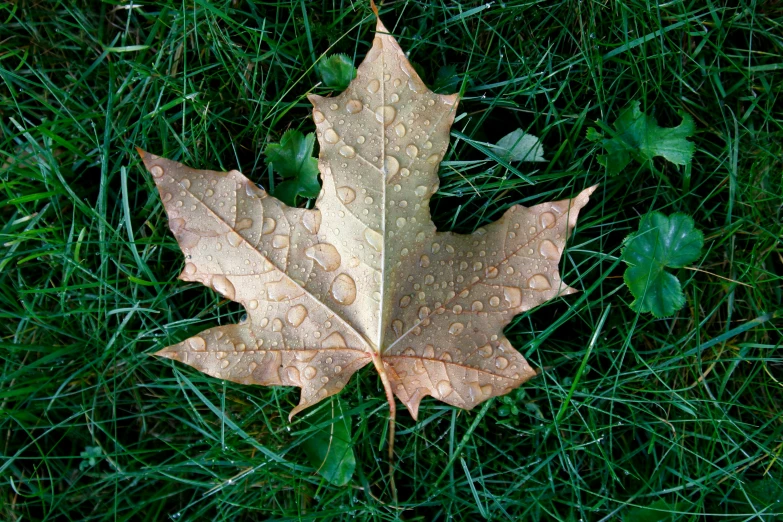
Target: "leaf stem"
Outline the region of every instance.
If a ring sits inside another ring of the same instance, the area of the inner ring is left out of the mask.
[[[389,422],[389,439],[388,446],[389,476],[390,486],[394,503],[397,504],[398,500],[396,485],[394,478],[394,443],[396,424],[396,404],[388,376],[379,353],[373,350],[371,354],[374,365],[381,379],[390,409]]]

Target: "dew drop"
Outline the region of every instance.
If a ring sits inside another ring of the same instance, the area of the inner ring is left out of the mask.
[[[290,366],[285,369],[286,375],[288,379],[297,385],[301,383],[300,374],[298,369],[294,366]]]
[[[189,275],[193,275],[197,272],[197,268],[195,264],[191,263],[186,263],[185,267],[184,268],[184,273]]]
[[[404,228],[407,222],[406,218],[402,217],[398,217],[400,218],[397,218],[396,223],[398,228]]]
[[[500,304],[500,300],[499,297],[495,296],[492,296],[489,300],[489,302],[490,306],[495,307],[496,307]]]
[[[404,333],[404,325],[402,321],[398,319],[395,319],[397,320],[392,321],[392,328],[396,335],[399,337]]]
[[[345,340],[341,334],[337,332],[333,332],[333,333],[326,337],[321,343],[321,347],[325,349],[333,349],[346,348],[347,344]]]
[[[431,164],[433,164],[438,163],[439,159],[439,155],[437,154],[433,154],[429,156],[426,161]]]
[[[423,196],[427,193],[428,189],[426,186],[421,185],[417,187],[416,187],[414,191],[414,193],[418,196]]]
[[[362,144],[365,143],[366,139],[365,136],[361,135],[357,137],[357,142],[358,144]]]
[[[429,308],[425,306],[423,306],[419,308],[418,312],[418,316],[420,320],[423,320],[429,316],[431,312]]]
[[[348,145],[345,145],[339,148],[339,154],[347,158],[353,158],[356,154],[356,152],[354,148]]]
[[[535,290],[539,291],[543,291],[551,289],[551,285],[549,279],[545,275],[541,274],[536,274],[529,278],[528,283],[529,288]]]
[[[290,300],[301,295],[302,291],[298,285],[289,279],[285,278],[278,281],[271,282],[266,285],[267,294],[269,299],[274,302],[281,302]]]
[[[541,226],[544,228],[550,228],[554,226],[556,221],[556,218],[554,214],[550,212],[543,212],[540,217]]]
[[[445,397],[452,393],[453,389],[452,385],[446,380],[443,380],[438,383],[436,387],[438,392],[441,397]]]
[[[264,218],[262,226],[262,234],[266,235],[271,233],[275,230],[276,226],[276,220],[270,217],[266,217],[268,218]]]
[[[423,144],[423,148],[426,149],[431,149],[433,145],[431,141],[427,141]]]
[[[412,357],[416,355],[416,352],[410,347],[408,347],[401,353],[405,356]]]
[[[464,324],[459,322],[455,322],[450,325],[449,330],[448,330],[450,334],[456,336],[462,333],[464,329]]]
[[[217,291],[226,297],[233,300],[235,297],[235,290],[234,286],[229,279],[222,275],[216,275],[212,277],[212,287]]]
[[[408,156],[412,158],[416,158],[418,154],[418,149],[415,145],[411,144],[409,144],[406,148],[406,153]]]
[[[338,251],[333,245],[326,243],[321,243],[312,246],[306,249],[305,254],[308,258],[315,260],[324,270],[329,271],[336,270],[340,265],[341,261],[341,257]]]
[[[274,318],[272,322],[272,331],[277,332],[283,331],[282,330],[283,326],[283,322],[278,318]]]
[[[406,133],[407,129],[403,123],[399,123],[394,127],[395,133],[396,133],[398,137],[404,137]]]
[[[316,124],[318,124],[324,121],[325,119],[325,115],[320,111],[316,109],[316,110],[313,111],[313,119]]]
[[[302,217],[302,223],[307,230],[310,234],[315,234],[319,231],[322,218],[320,211],[316,210],[311,210],[304,213]]]
[[[331,103],[329,107],[332,111],[335,111],[339,109],[339,105],[335,103]]]
[[[250,310],[254,310],[258,308],[258,304],[259,304],[257,300],[253,299],[248,302],[248,307]]]
[[[235,231],[239,231],[244,230],[251,228],[253,224],[253,220],[249,218],[243,218],[239,220],[238,220],[235,227],[234,226]]]
[[[396,175],[399,170],[400,166],[399,161],[393,156],[387,156],[384,160],[384,171],[388,180],[390,178],[395,175]]]
[[[498,356],[495,360],[495,367],[501,370],[505,369],[509,364],[509,363],[508,359],[502,356]]]
[[[278,235],[273,236],[272,247],[278,249],[286,248],[290,245],[290,240],[289,236],[285,235],[278,234]]]
[[[225,359],[221,361],[220,365],[222,369],[227,369],[230,363],[229,360]]]
[[[233,247],[238,247],[242,240],[241,236],[234,231],[230,231],[227,235],[227,240],[229,244]]]
[[[365,229],[364,234],[365,239],[370,246],[375,250],[380,253],[383,247],[383,236],[378,232],[373,229],[369,227]]]
[[[498,267],[489,267],[487,270],[487,278],[492,279],[496,278],[498,276],[499,272],[497,268]]]
[[[154,177],[158,178],[162,176],[164,172],[162,167],[156,165],[151,168],[150,171],[153,176]]]
[[[423,353],[423,357],[426,358],[433,359],[435,356],[434,346],[430,344],[429,344],[425,346]]]
[[[560,254],[558,248],[552,241],[548,240],[543,240],[539,246],[539,251],[542,256],[546,258],[551,260],[555,260],[559,259]]]
[[[299,304],[289,309],[286,316],[288,323],[297,328],[304,321],[308,314],[307,308],[300,304]]]
[[[266,197],[267,195],[266,191],[258,186],[254,183],[247,181],[244,185],[246,195],[250,197],[262,199]]]
[[[347,102],[346,106],[346,110],[348,113],[355,114],[362,110],[362,104],[359,100],[353,99]]]
[[[521,305],[522,299],[521,289],[516,287],[504,287],[504,296],[505,300],[510,308],[515,308]]]
[[[484,358],[486,359],[491,357],[493,353],[493,350],[490,344],[486,344],[484,345],[478,349],[479,354]]]
[[[475,312],[479,312],[483,310],[484,306],[482,302],[477,300],[473,302],[471,306],[471,310]]]
[[[330,128],[324,132],[324,138],[327,143],[329,143],[333,144],[338,142],[340,138],[338,134],[334,129]]]
[[[376,120],[386,125],[390,124],[394,119],[396,115],[396,109],[392,106],[388,105],[384,105],[375,110],[375,114]]]
[[[307,379],[309,380],[314,378],[317,374],[317,370],[315,367],[311,366],[306,366],[303,372],[303,376]]]
[[[187,341],[190,347],[194,351],[205,351],[206,347],[206,343],[204,339],[200,336],[196,336],[188,339]]]
[[[339,198],[344,204],[348,204],[355,200],[356,194],[354,190],[349,187],[345,186],[337,189],[337,193]]]
[[[333,280],[331,287],[331,293],[333,298],[339,303],[345,305],[350,305],[355,301],[357,294],[356,284],[352,278],[346,274],[340,274]]]
[[[375,79],[374,79],[367,83],[367,90],[371,93],[377,93],[380,88],[380,84],[379,80]]]

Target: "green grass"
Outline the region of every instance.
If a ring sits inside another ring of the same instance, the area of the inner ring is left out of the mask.
[[[583,291],[517,317],[507,330],[510,340],[543,373],[516,392],[467,412],[426,399],[418,423],[402,412],[396,439],[399,504],[392,506],[385,457],[387,407],[379,380],[370,366],[354,377],[342,395],[352,415],[356,473],[348,487],[332,487],[313,472],[300,445],[308,434],[304,420],[286,421],[299,395],[297,389],[250,387],[222,381],[148,354],[211,325],[236,322],[244,311],[207,288],[175,279],[184,264],[149,175],[140,164],[135,145],[200,168],[238,169],[267,187],[274,181],[263,159],[263,148],[289,128],[313,131],[306,95],[317,82],[313,61],[339,51],[360,62],[372,39],[373,19],[365,1],[278,2],[217,1],[116,3],[21,0],[0,6],[0,228],[0,355],[0,520],[565,520],[643,520],[631,510],[662,500],[679,520],[769,520],[783,505],[753,501],[754,488],[783,481],[783,321],[783,102],[783,3],[772,1],[593,1],[397,2],[381,8],[382,18],[432,85],[442,66],[453,66],[464,91],[432,214],[440,229],[466,232],[496,218],[513,203],[533,204],[601,184],[583,215],[564,262],[563,280]],[[663,320],[633,313],[618,258],[623,238],[638,227],[639,216],[652,210],[689,213],[705,236],[705,250],[692,270],[678,270],[688,302],[676,316]],[[618,177],[607,177],[595,158],[601,151],[584,136],[597,119],[608,124],[634,99],[664,127],[679,124],[678,110],[691,114],[697,125],[693,165],[683,168],[655,160],[660,177],[631,165]],[[481,154],[472,141],[493,142],[518,126],[542,138],[549,162],[507,168]]]

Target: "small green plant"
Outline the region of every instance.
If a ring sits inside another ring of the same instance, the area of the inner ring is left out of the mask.
[[[607,137],[592,127],[587,130],[587,140],[596,141],[606,150],[606,154],[598,156],[598,162],[605,167],[610,175],[617,175],[634,159],[647,168],[652,168],[651,160],[657,156],[663,157],[674,164],[683,165],[690,163],[696,146],[685,138],[692,136],[695,130],[694,122],[690,115],[682,113],[683,120],[676,128],[660,128],[655,118],[647,115],[640,110],[640,102],[636,101],[622,112],[614,124],[614,131],[604,125],[605,130],[611,137]]]
[[[703,244],[703,234],[695,228],[693,220],[685,214],[677,213],[668,217],[659,212],[652,212],[642,217],[638,232],[627,237],[622,252],[622,259],[628,266],[624,275],[624,280],[635,299],[630,305],[633,310],[639,312],[651,312],[656,317],[666,317],[681,309],[685,302],[680,283],[676,276],[666,271],[665,267],[680,268],[696,260],[700,255]]]
[[[347,55],[343,54],[334,54],[316,64],[316,70],[324,85],[335,90],[344,90],[355,77],[357,73],[353,63]]]
[[[79,468],[83,471],[96,465],[101,458],[102,460],[103,454],[101,448],[98,446],[86,446],[84,451],[81,452],[79,456],[86,460],[81,461]]]
[[[300,131],[292,129],[284,133],[279,144],[273,143],[268,145],[264,153],[268,164],[285,180],[274,188],[273,195],[290,206],[296,206],[297,196],[304,198],[316,198],[320,190],[318,178],[318,161],[313,157],[314,133],[303,135]]]

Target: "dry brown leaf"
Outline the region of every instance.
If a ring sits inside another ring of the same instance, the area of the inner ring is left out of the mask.
[[[158,355],[184,362],[212,376],[245,384],[301,386],[301,400],[290,416],[341,390],[355,371],[372,362],[381,376],[393,414],[395,394],[416,419],[420,402],[427,395],[467,410],[491,397],[507,393],[536,374],[501,332],[514,315],[561,295],[575,292],[560,280],[558,265],[565,243],[594,187],[584,190],[573,199],[509,209],[501,219],[468,235],[437,232],[429,213],[429,200],[438,187],[438,165],[446,151],[458,95],[440,95],[429,91],[379,19],[374,44],[347,90],[333,99],[310,95],[321,152],[318,160],[324,186],[313,210],[288,207],[262,190],[237,171],[223,172],[197,170],[139,151],[159,190],[172,230],[187,259],[180,279],[201,282],[247,308],[247,319],[242,323],[208,329],[185,341],[161,350]]]

